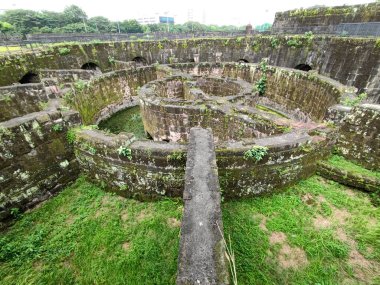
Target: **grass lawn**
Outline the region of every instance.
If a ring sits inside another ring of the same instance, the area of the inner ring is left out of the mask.
[[[380,209],[372,205],[367,194],[356,191],[324,179],[317,175],[279,194],[249,200],[230,202],[223,204],[223,214],[226,240],[230,234],[232,244],[236,257],[237,272],[239,284],[380,284]]]
[[[344,170],[356,173],[369,177],[380,179],[380,172],[376,171],[372,171],[365,169],[365,168],[345,159],[344,157],[337,155],[333,155],[328,159],[327,163],[333,166],[342,170]]]
[[[153,203],[143,203],[109,194],[80,178],[77,182],[38,208],[26,214],[11,228],[0,237],[0,284],[156,284],[174,284],[176,275],[180,221],[182,213],[182,202],[173,200],[165,200]]]
[[[135,106],[118,112],[113,115],[108,119],[104,121],[99,124],[99,129],[103,130],[107,130],[113,133],[117,134],[121,132],[132,133],[134,134],[136,138],[140,139],[141,138],[146,138],[146,137],[142,120],[140,113],[140,106]]]
[[[0,234],[0,284],[175,284],[182,202],[177,200],[163,200],[158,202],[144,203],[106,193],[80,177],[74,184],[39,207],[23,215],[9,230]],[[355,191],[315,175],[280,194],[243,200],[225,202],[222,206],[226,240],[230,236],[236,259],[238,284],[380,284],[380,209],[371,205],[367,194]]]

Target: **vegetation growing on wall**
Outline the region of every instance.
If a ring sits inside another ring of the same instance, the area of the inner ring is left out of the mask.
[[[261,76],[257,82],[255,84],[255,90],[258,91],[258,92],[260,96],[264,96],[266,91],[267,81],[267,70],[268,72],[267,64],[266,60],[261,60],[260,65],[259,63],[259,68],[261,72]]]
[[[264,146],[260,146],[256,145],[258,146],[253,146],[251,149],[247,150],[244,154],[244,158],[247,159],[252,159],[256,161],[257,162],[263,159],[264,156],[267,155],[268,151],[268,148]]]
[[[360,104],[361,103],[367,98],[367,94],[364,92],[362,93],[360,93],[357,97],[353,98],[348,98],[350,97],[345,98],[342,102],[343,105],[353,107]]]

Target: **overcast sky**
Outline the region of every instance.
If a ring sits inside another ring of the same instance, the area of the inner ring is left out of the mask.
[[[98,16],[104,16],[114,21],[137,18],[143,16],[165,15],[166,13],[175,17],[176,23],[183,23],[190,19],[193,14],[192,19],[207,24],[211,24],[226,25],[230,24],[239,25],[245,25],[249,23],[256,25],[268,22],[272,23],[276,11],[284,11],[302,7],[305,8],[317,5],[335,6],[344,4],[351,5],[371,2],[371,0],[362,1],[360,0],[302,0],[270,0],[258,1],[250,0],[216,1],[194,0],[189,1],[171,0],[86,0],[1,0],[0,5],[0,10],[21,8],[24,9],[41,10],[62,11],[64,7],[73,4],[77,5],[83,9],[89,17]]]

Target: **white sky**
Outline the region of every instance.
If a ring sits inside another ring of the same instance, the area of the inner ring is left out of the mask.
[[[239,25],[245,25],[249,23],[256,25],[267,22],[272,23],[274,19],[275,12],[289,10],[302,7],[305,8],[316,5],[334,6],[347,4],[348,5],[358,4],[371,2],[371,0],[281,0],[266,0],[256,1],[250,0],[216,1],[194,0],[183,1],[179,0],[76,0],[0,0],[0,12],[5,9],[15,9],[19,8],[23,9],[61,11],[67,6],[74,4],[80,7],[86,12],[89,17],[98,16],[104,16],[114,21],[137,18],[143,16],[165,15],[174,16],[176,24],[185,22],[189,19],[188,15],[190,10],[192,10],[193,20],[208,24],[226,25],[230,24]]]

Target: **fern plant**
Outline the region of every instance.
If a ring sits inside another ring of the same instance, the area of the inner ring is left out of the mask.
[[[130,161],[132,158],[131,149],[125,146],[120,146],[118,150],[118,154],[121,156],[127,157]]]
[[[244,154],[244,158],[248,160],[251,159],[255,160],[257,162],[263,159],[264,156],[267,155],[268,151],[268,148],[264,146],[253,146],[251,149],[247,150]]]

